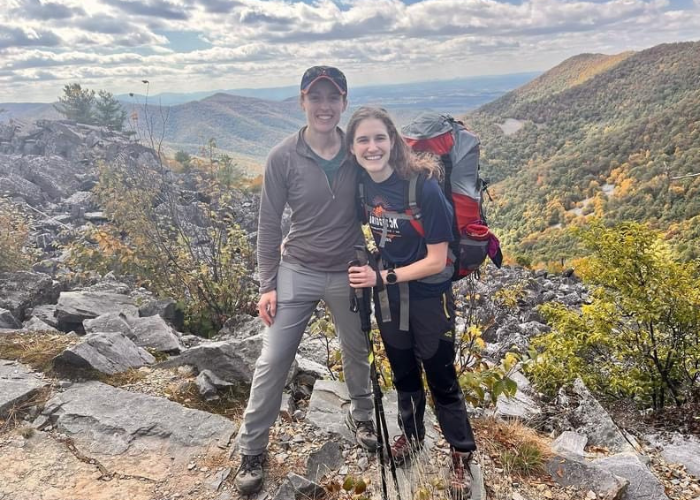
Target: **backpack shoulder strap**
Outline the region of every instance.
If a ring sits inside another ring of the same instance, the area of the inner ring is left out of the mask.
[[[357,215],[359,220],[362,224],[366,224],[369,219],[369,214],[366,202],[365,191],[364,175],[360,174],[358,179],[357,190]]]
[[[405,205],[407,208],[406,213],[412,216],[410,221],[414,229],[422,236],[426,235],[424,229],[422,222],[422,213],[418,201],[421,197],[423,188],[426,178],[425,174],[414,174],[405,186]]]

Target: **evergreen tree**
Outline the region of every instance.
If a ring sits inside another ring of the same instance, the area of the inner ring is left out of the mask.
[[[64,85],[63,96],[59,96],[59,103],[54,106],[57,111],[65,116],[68,120],[73,120],[77,122],[90,124],[94,123],[93,107],[95,103],[95,93],[93,90],[83,89],[79,83]]]
[[[114,98],[113,94],[104,90],[99,90],[98,94],[98,98],[95,102],[95,123],[99,125],[107,127],[113,130],[121,131],[126,117],[126,111],[118,100]]]

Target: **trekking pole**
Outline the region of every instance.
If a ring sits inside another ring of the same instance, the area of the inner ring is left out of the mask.
[[[371,288],[355,288],[351,296],[351,310],[359,313],[361,321],[361,328],[365,336],[368,348],[370,364],[370,374],[374,399],[375,419],[377,426],[377,453],[380,466],[380,471],[382,483],[382,500],[388,500],[384,453],[388,455],[390,469],[396,490],[397,499],[401,500],[399,485],[396,470],[396,465],[391,450],[383,403],[383,395],[378,376],[371,333],[370,303],[371,297]],[[349,267],[367,265],[367,252],[364,246],[355,246],[357,259],[350,262]]]

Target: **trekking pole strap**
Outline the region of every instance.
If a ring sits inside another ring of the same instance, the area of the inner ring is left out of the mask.
[[[383,269],[383,265],[381,259],[378,260],[374,254],[370,252],[367,252],[367,261],[370,266],[376,273],[376,280],[375,289],[377,293],[379,305],[382,317],[382,321],[386,323],[391,321],[391,313],[389,305],[389,299],[385,284],[381,276],[380,269],[380,265]]]

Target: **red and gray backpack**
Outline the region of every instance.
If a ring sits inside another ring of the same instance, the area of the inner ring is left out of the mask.
[[[442,189],[454,209],[454,240],[450,246],[449,257],[454,267],[452,281],[461,279],[476,271],[488,255],[497,267],[502,267],[502,254],[499,241],[487,225],[482,204],[486,185],[479,175],[480,142],[478,136],[466,128],[462,122],[456,120],[449,115],[435,112],[423,112],[400,130],[403,138],[415,152],[433,154],[439,157],[443,172]],[[382,216],[409,220],[419,234],[424,235],[419,203],[425,175],[415,175],[406,185],[405,206],[409,208],[404,213],[384,212]],[[364,201],[364,186],[360,185],[359,193],[361,205],[365,207],[365,217],[369,216],[368,210],[372,210]]]

